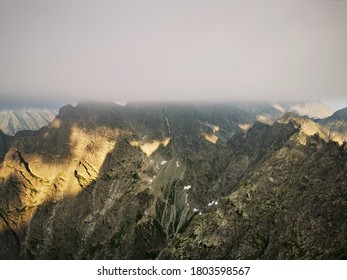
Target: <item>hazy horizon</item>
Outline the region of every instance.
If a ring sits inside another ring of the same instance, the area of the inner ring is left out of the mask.
[[[122,105],[121,103],[134,103],[132,102],[147,104],[164,103],[168,104],[173,103],[184,104],[188,105],[201,103],[202,104],[210,103],[221,104],[229,103],[230,104],[240,104],[244,103],[257,104],[261,103],[276,104],[278,103],[284,105],[286,102],[291,103],[296,101],[294,100],[266,100],[260,101],[244,100],[240,100],[215,101],[208,100],[206,101],[175,101],[171,100],[171,101],[160,100],[155,102],[147,101],[131,101],[129,102],[125,100],[66,100],[66,102],[62,100],[55,102],[26,102],[24,101],[20,102],[16,101],[6,102],[0,102],[0,111],[8,110],[23,109],[27,109],[31,108],[36,109],[53,109],[57,110],[66,105],[71,105],[75,106],[82,102],[105,102],[116,103]],[[347,108],[347,97],[346,99],[336,100],[296,100],[297,104],[301,102],[310,101],[319,101],[323,103],[328,106],[335,112],[341,109]]]
[[[3,106],[10,104],[45,107],[55,104],[59,106],[84,100],[171,101],[220,101],[309,100],[322,100],[335,110],[347,106],[347,51],[347,1],[304,0],[300,1],[229,1],[225,0],[207,1],[190,0],[164,1],[155,0],[143,1],[136,0],[132,1],[52,0],[12,1],[0,0],[0,36],[2,40],[0,47],[0,101]]]

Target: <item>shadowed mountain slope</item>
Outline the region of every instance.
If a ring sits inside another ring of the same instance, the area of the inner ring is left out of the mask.
[[[3,158],[9,149],[13,142],[14,138],[14,137],[4,134],[0,129],[0,162],[1,162]]]
[[[317,121],[326,132],[329,136],[329,137],[335,141],[339,142],[341,144],[345,141],[347,141],[347,108],[345,108],[335,112],[333,115],[327,118],[318,120]]]

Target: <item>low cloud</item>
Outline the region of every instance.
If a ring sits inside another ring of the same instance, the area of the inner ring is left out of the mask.
[[[43,107],[49,104],[74,103],[80,100],[197,101],[299,99],[339,99],[345,97],[347,90],[347,54],[345,50],[347,43],[347,2],[343,1],[177,1],[173,3],[164,1],[106,1],[103,6],[94,1],[35,1],[1,1],[0,6],[0,36],[2,40],[0,51],[0,95],[2,104],[38,104]]]

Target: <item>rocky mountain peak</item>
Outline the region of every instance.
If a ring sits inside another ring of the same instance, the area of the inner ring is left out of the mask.
[[[330,140],[329,136],[326,133],[321,127],[321,126],[313,121],[307,117],[301,117],[294,113],[286,113],[282,118],[278,120],[278,122],[283,123],[291,123],[296,127],[299,129],[299,133],[296,137],[296,138],[301,144],[305,144],[307,140],[308,137],[313,135],[317,135],[326,142]]]
[[[328,120],[345,121],[347,120],[347,108],[342,108],[344,109],[341,109],[337,111],[331,116],[325,119]]]
[[[347,108],[345,108],[335,112],[332,116],[329,117],[324,119],[316,120],[317,122],[331,139],[341,144],[343,144],[346,140],[347,142]]]
[[[346,247],[344,199],[346,195],[346,149],[329,140],[317,123],[290,113],[272,124],[265,124],[257,121],[258,110],[254,115],[232,104],[129,104],[125,105],[80,103],[76,106],[64,106],[51,124],[36,131],[18,132],[6,150],[0,169],[0,258],[42,259],[131,259],[186,258],[342,258]],[[241,129],[242,124],[253,124],[246,130]]]

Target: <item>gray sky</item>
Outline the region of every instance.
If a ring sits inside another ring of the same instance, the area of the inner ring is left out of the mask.
[[[175,100],[314,99],[335,100],[336,105],[347,93],[347,1],[321,0],[256,1],[208,0],[97,0],[0,0],[0,103],[16,100],[38,102],[43,104],[53,102],[72,102],[83,99],[126,100]]]

